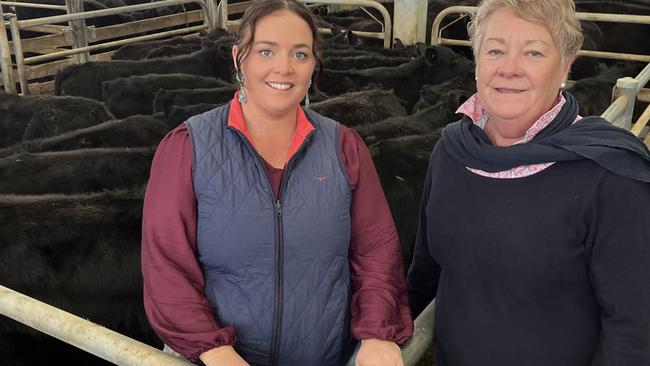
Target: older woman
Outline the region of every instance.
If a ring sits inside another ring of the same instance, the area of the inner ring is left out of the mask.
[[[561,88],[583,39],[571,0],[486,0],[481,3],[470,28],[476,62],[477,93],[458,109],[465,117],[447,127],[432,154],[425,185],[415,253],[408,277],[410,302],[415,315],[436,297],[436,332],[439,366],[500,365],[557,365],[578,366],[601,365],[650,366],[650,153],[637,138],[597,117],[580,117],[575,99]]]

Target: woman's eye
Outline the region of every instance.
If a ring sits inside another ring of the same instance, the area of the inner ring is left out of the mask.
[[[260,49],[259,54],[264,57],[268,57],[272,56],[272,52],[270,50],[266,49],[262,50],[261,51]]]
[[[535,57],[543,56],[543,54],[541,52],[533,50],[529,51],[528,50],[528,54]]]
[[[501,55],[503,52],[501,50],[497,49],[490,49],[492,50],[488,50],[487,53],[488,55],[493,56]]]
[[[304,60],[308,58],[308,55],[306,53],[302,52],[298,52],[294,54],[294,57],[298,60]]]

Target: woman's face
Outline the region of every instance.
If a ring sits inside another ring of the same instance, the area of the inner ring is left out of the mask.
[[[315,64],[313,52],[313,39],[311,31],[307,23],[301,18],[292,12],[283,10],[272,13],[258,20],[251,49],[242,62],[241,69],[245,79],[244,86],[249,106],[254,107],[265,113],[276,115],[281,115],[295,110],[307,92]],[[233,48],[233,58],[236,59],[237,47]]]
[[[477,88],[479,97],[489,116],[489,128],[497,133],[499,137],[506,139],[516,139],[523,136],[528,128],[543,114],[553,107],[557,99],[560,86],[567,76],[570,62],[562,63],[560,50],[545,26],[522,19],[505,7],[495,11],[487,20],[476,61]]]

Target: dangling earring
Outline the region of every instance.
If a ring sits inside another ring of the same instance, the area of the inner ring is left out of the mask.
[[[305,107],[308,107],[310,104],[309,94],[309,90],[312,84],[312,80],[310,79],[307,91],[305,98]]]
[[[247,99],[244,89],[243,90],[244,84],[244,77],[242,73],[238,72],[237,72],[235,76],[235,79],[237,83],[238,83],[240,88],[239,87],[238,101],[241,103],[245,103]]]

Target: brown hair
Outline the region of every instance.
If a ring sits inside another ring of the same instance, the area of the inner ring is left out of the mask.
[[[235,61],[237,70],[241,70],[241,63],[247,57],[252,45],[257,23],[260,19],[276,11],[286,10],[295,14],[305,21],[310,29],[313,37],[313,41],[312,50],[315,61],[315,69],[312,78],[314,87],[322,69],[323,65],[319,47],[320,40],[317,23],[313,15],[309,9],[301,3],[294,0],[258,0],[253,3],[245,12],[235,36],[234,44],[238,46],[238,53]]]

